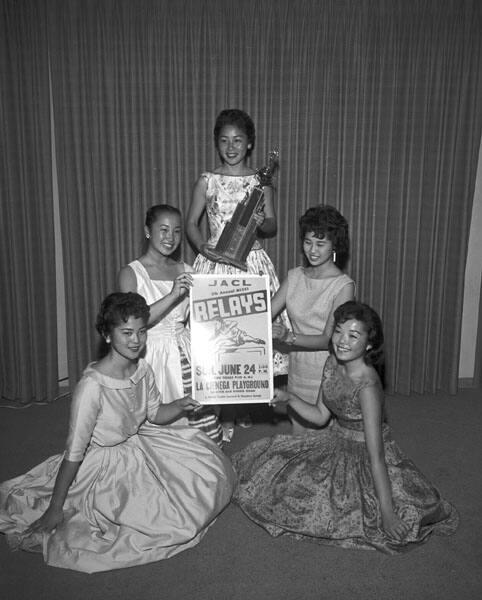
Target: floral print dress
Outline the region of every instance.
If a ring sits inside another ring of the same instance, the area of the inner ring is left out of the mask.
[[[373,481],[364,433],[359,397],[360,390],[367,386],[381,385],[378,379],[362,381],[355,384],[341,370],[334,357],[330,356],[326,363],[322,382],[325,403],[335,417],[327,428],[300,436],[280,435],[255,441],[231,458],[239,479],[235,500],[249,518],[264,528],[273,536],[288,535],[321,543],[349,548],[375,549],[391,554],[403,552],[426,542],[431,533],[447,536],[457,530],[458,514],[455,508],[441,496],[439,492],[407,457],[392,438],[388,424],[383,424],[383,441],[395,512],[411,526],[408,534],[401,541],[388,537],[383,530],[380,508]]]

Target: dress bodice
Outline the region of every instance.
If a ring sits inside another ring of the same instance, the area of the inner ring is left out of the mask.
[[[307,276],[305,267],[296,267],[288,272],[288,284],[286,298],[286,306],[289,318],[294,332],[303,335],[318,335],[322,334],[333,310],[334,303],[340,292],[346,285],[353,285],[353,281],[344,273],[338,276],[318,279]],[[292,391],[311,404],[315,404],[317,397],[324,365],[328,354],[327,350],[320,350],[295,349],[290,354],[290,362],[288,382],[288,389]]]
[[[355,382],[345,375],[333,355],[330,355],[326,361],[322,380],[323,396],[323,400],[328,409],[347,427],[363,430],[363,420],[361,408],[359,400],[359,394],[362,389],[371,386],[376,386],[381,387],[381,383],[377,376],[371,377]]]
[[[206,194],[206,212],[208,219],[210,235],[209,242],[215,246],[225,226],[226,222],[230,221],[237,206],[241,202],[250,194],[259,182],[256,175],[236,176],[224,175],[210,172],[206,172],[201,175],[205,180],[207,185]],[[259,248],[259,242],[255,242],[254,249]]]
[[[145,360],[139,359],[138,367],[133,375],[128,379],[116,379],[103,374],[94,368],[93,363],[87,366],[80,381],[73,394],[66,454],[68,460],[81,461],[88,446],[115,446],[137,433],[140,426],[146,419],[154,417],[161,400],[152,371]]]
[[[230,501],[235,478],[229,459],[205,434],[194,427],[155,424],[151,422],[157,413],[160,397],[151,368],[144,359],[139,359],[136,370],[130,377],[118,379],[100,373],[93,363],[87,367],[73,394],[66,451],[49,457],[25,474],[0,484],[0,532],[7,534],[11,548],[42,552],[47,564],[89,573],[129,567],[168,558],[197,544],[218,515]],[[79,463],[75,477],[69,485],[62,503],[63,518],[53,532],[29,531],[29,526],[43,515],[48,508],[64,459]]]
[[[152,304],[170,293],[173,285],[173,281],[151,279],[147,271],[140,261],[136,260],[129,263],[136,276],[137,284],[137,292],[145,298],[148,305]],[[189,312],[189,300],[187,296],[181,300],[167,313],[163,317],[158,323],[149,328],[149,337],[154,337],[158,335],[164,336],[168,333],[173,333],[182,331],[188,318]],[[184,270],[189,273],[194,269],[184,262]]]
[[[297,267],[288,271],[288,286],[286,302],[289,317],[294,329],[298,333],[310,335],[323,332],[333,307],[333,303],[342,288],[354,282],[345,274],[334,277],[316,279],[308,277],[303,267]]]

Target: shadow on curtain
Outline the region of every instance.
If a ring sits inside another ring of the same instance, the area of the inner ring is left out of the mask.
[[[276,143],[281,155],[277,202],[279,234],[266,245],[282,277],[301,260],[298,244],[297,219],[310,204],[325,203],[337,206],[350,222],[352,242],[351,275],[357,283],[357,296],[378,310],[385,324],[389,390],[399,393],[456,392],[464,270],[482,119],[482,7],[476,0],[362,1],[355,3],[312,0],[235,1],[229,0],[142,1],[106,0],[102,2],[69,0],[48,3],[58,172],[65,266],[70,376],[73,381],[95,354],[96,340],[93,323],[102,296],[114,290],[117,269],[140,254],[145,210],[154,203],[169,202],[187,212],[192,184],[201,171],[216,165],[212,134],[215,116],[222,108],[239,106],[251,113],[257,125],[257,140],[251,163],[256,167],[264,164],[267,151]],[[185,244],[185,260],[192,261],[193,253]]]

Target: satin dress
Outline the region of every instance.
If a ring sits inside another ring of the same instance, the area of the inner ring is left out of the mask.
[[[53,566],[91,573],[133,566],[168,558],[199,543],[211,524],[230,501],[235,481],[235,475],[229,460],[211,439],[194,427],[162,426],[149,423],[148,419],[153,418],[161,401],[151,368],[144,359],[140,359],[137,369],[129,379],[115,379],[99,373],[92,364],[87,367],[73,395],[68,436],[65,453],[52,456],[25,474],[0,484],[0,528],[13,548],[42,552],[46,563]],[[64,457],[70,461],[81,461],[77,474],[69,489],[64,505],[64,520],[53,533],[26,534],[27,527],[42,515],[48,506],[58,471]]]

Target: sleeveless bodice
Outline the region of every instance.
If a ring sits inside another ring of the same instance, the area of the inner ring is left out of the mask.
[[[312,335],[320,334],[324,331],[326,324],[333,309],[333,304],[343,287],[354,282],[345,274],[334,277],[319,279],[307,277],[304,267],[298,267],[288,271],[288,286],[286,300],[286,307],[294,332],[299,334]],[[290,353],[290,361],[288,389],[298,394],[306,401],[315,404],[321,381],[324,364],[329,353],[325,350],[308,351],[304,350],[296,350]]]
[[[207,187],[206,194],[206,213],[208,218],[210,235],[209,242],[215,246],[225,226],[226,222],[230,221],[238,204],[244,200],[252,191],[259,182],[255,175],[237,176],[232,176],[213,173],[209,172],[205,172],[201,176],[205,179]],[[261,246],[258,241],[254,242],[253,249],[257,249]]]

